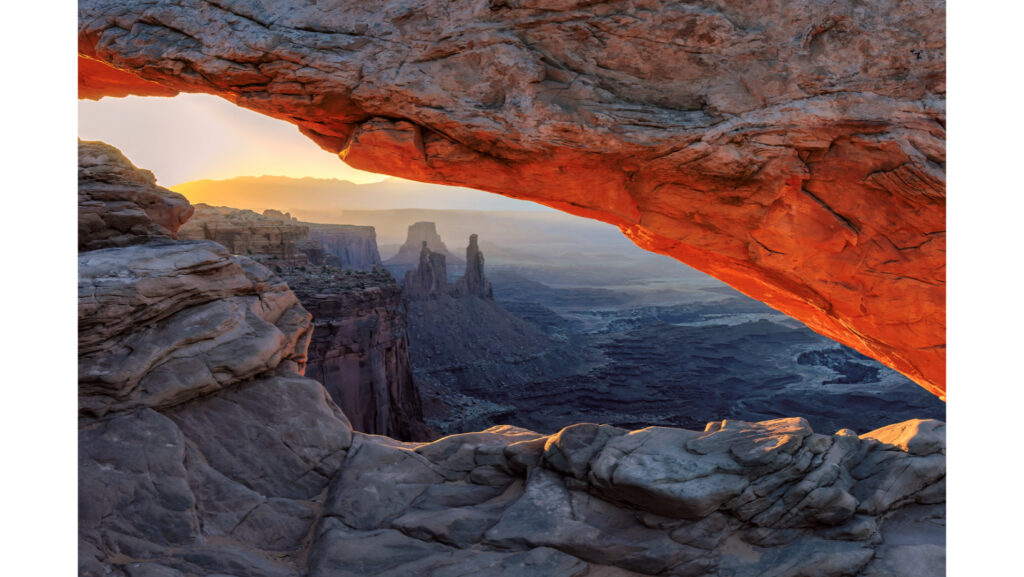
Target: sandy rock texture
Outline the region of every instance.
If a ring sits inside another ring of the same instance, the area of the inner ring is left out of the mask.
[[[180,227],[194,214],[194,209],[184,196],[156,185],[156,179],[150,171],[137,168],[117,149],[103,142],[79,140],[78,196],[79,210],[78,235],[79,251],[138,244],[151,239],[174,238]]]
[[[467,186],[540,202],[572,213],[613,223],[641,247],[672,256],[708,273],[901,372],[939,396],[945,395],[945,2],[822,3],[811,0],[734,2],[476,0],[455,3],[390,0],[374,4],[337,2],[297,5],[244,0],[161,0],[141,4],[124,0],[85,0],[79,3],[79,53],[137,77],[143,94],[155,83],[168,89],[215,93],[247,108],[295,123],[304,134],[354,167],[424,181]],[[124,94],[126,82],[109,83],[82,67],[83,96]]]

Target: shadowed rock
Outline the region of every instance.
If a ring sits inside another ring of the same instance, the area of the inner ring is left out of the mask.
[[[446,258],[444,254],[431,251],[428,247],[427,241],[422,241],[419,259],[416,269],[407,271],[403,285],[403,291],[405,296],[410,299],[423,299],[441,296],[449,296],[451,288],[447,281],[447,273]]]
[[[477,244],[478,235],[472,233],[466,251],[466,267],[464,275],[457,280],[455,290],[456,296],[476,296],[482,298],[493,299],[493,288],[484,273],[484,257]]]

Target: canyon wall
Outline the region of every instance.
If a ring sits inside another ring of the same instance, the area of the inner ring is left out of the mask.
[[[194,216],[180,229],[179,239],[212,240],[225,246],[232,253],[250,256],[266,264],[292,266],[312,264],[367,271],[381,264],[374,228],[366,226],[320,224],[299,222],[288,213],[268,209],[261,215],[253,211],[226,207],[216,207],[197,203]]]
[[[675,257],[804,322],[817,331],[882,361],[942,397],[945,389],[945,2],[820,3],[812,0],[731,2],[474,0],[460,3],[387,0],[371,8],[358,3],[294,5],[259,2],[84,0],[79,5],[80,84],[83,97],[179,90],[217,94],[241,106],[296,124],[304,134],[354,167],[420,181],[467,186],[534,201],[616,225],[641,247]],[[95,60],[118,70],[117,77],[95,71]]]
[[[211,240],[224,246],[233,254],[247,255],[265,264],[300,265],[309,263],[305,254],[297,247],[297,243],[305,239],[309,233],[309,227],[293,221],[264,216],[253,211],[197,204],[192,218],[182,226],[178,236],[184,240]]]
[[[85,237],[118,239],[114,246],[79,251],[79,576],[94,577],[245,575],[251,577],[457,575],[476,574],[503,577],[625,576],[928,577],[944,573],[945,425],[935,420],[903,422],[859,436],[846,428],[829,435],[814,432],[803,419],[712,422],[702,432],[655,427],[634,431],[583,423],[547,436],[509,426],[447,437],[431,443],[406,443],[356,432],[322,385],[300,375],[311,330],[309,315],[281,279],[259,264],[210,241],[180,241],[134,219],[139,237],[127,243],[125,228],[100,229],[97,223],[118,221],[93,200],[81,206]],[[90,180],[88,168],[78,175],[87,188],[103,190],[114,214],[138,197],[135,188]],[[95,147],[85,142],[79,149],[88,162]]]
[[[305,375],[322,383],[336,404],[341,407],[357,431],[404,440],[421,441],[437,437],[424,423],[421,405],[409,360],[406,309],[401,290],[390,274],[383,270],[367,273],[335,270],[309,271],[285,269],[282,275],[305,309],[313,315],[313,332],[309,347]]]
[[[377,266],[382,264],[378,249],[375,230],[369,226],[341,225],[309,223],[302,223],[309,227],[309,240],[321,247],[324,255],[324,262],[315,264],[325,264],[341,268],[365,271],[371,271]]]

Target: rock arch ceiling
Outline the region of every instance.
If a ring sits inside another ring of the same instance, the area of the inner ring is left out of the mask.
[[[536,202],[614,224],[641,247],[671,256],[710,274],[907,375],[938,396],[945,397],[945,11],[943,2],[818,3],[809,0],[733,2],[474,0],[459,2],[275,2],[256,0],[80,0],[79,5],[80,98],[210,92],[242,106],[296,124],[303,133],[356,168],[430,182],[467,186]]]

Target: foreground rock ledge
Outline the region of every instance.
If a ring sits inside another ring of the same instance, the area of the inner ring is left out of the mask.
[[[812,0],[732,2],[474,0],[459,2],[293,4],[264,2],[83,0],[79,5],[80,83],[83,98],[181,91],[217,94],[239,105],[296,124],[302,132],[355,167],[422,181],[462,185],[544,203],[568,212],[616,224],[641,247],[675,257],[808,324],[812,328],[881,361],[940,396],[945,395],[945,105],[944,2],[819,3]]]

